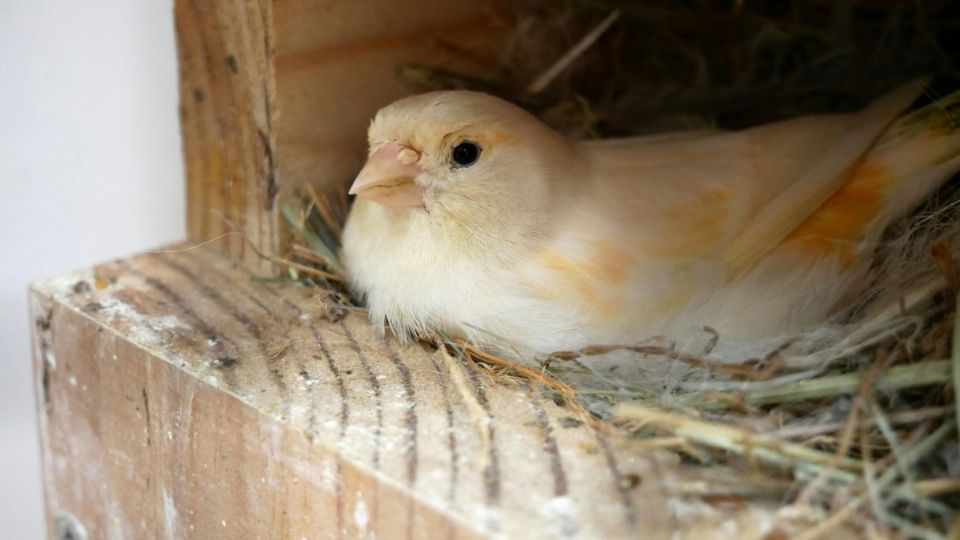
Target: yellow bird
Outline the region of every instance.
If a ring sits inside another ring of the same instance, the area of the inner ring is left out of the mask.
[[[960,167],[960,127],[951,126],[948,109],[960,103],[960,92],[910,115],[897,118],[923,89],[917,82],[898,88],[859,113],[803,117],[735,132],[703,131],[586,142],[568,140],[519,107],[485,94],[465,91],[436,92],[404,98],[378,111],[369,128],[369,158],[349,191],[357,197],[344,231],[343,254],[352,286],[366,299],[371,320],[382,332],[386,324],[401,337],[439,330],[480,344],[529,354],[578,349],[588,345],[629,345],[655,335],[676,336],[708,325],[726,338],[755,339],[803,329],[826,319],[861,282],[879,235],[891,220],[906,214]]]

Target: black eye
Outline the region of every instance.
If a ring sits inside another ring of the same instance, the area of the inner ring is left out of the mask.
[[[475,143],[470,141],[465,141],[455,146],[452,152],[452,157],[453,161],[457,166],[464,167],[472,165],[478,160],[481,150],[479,146]]]

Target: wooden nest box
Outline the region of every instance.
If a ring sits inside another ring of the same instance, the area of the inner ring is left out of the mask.
[[[401,62],[462,63],[462,49],[473,52],[472,65],[480,75],[508,29],[495,24],[486,2],[396,1],[177,0],[175,12],[180,67],[181,115],[187,176],[189,241],[220,239],[208,246],[178,251],[148,252],[36,284],[31,288],[34,358],[49,536],[76,538],[589,538],[757,537],[770,528],[772,510],[747,505],[695,511],[679,498],[684,480],[674,455],[638,451],[604,429],[583,422],[528,381],[497,379],[479,365],[452,365],[441,353],[376,337],[362,313],[330,314],[322,291],[266,279],[272,270],[239,235],[221,236],[239,230],[263,253],[279,253],[284,240],[277,199],[303,182],[321,186],[347,182],[363,162],[367,122],[379,107],[416,90],[395,76]]]

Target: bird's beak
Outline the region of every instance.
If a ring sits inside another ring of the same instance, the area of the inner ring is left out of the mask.
[[[354,194],[387,207],[398,208],[423,207],[424,188],[415,183],[415,179],[422,169],[416,164],[420,154],[409,147],[396,142],[391,142],[379,148],[370,156],[349,190],[349,194]]]

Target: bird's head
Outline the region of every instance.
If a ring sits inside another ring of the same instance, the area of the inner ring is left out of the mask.
[[[516,204],[517,200],[535,200],[545,198],[549,172],[562,163],[552,163],[552,168],[545,162],[562,158],[573,147],[570,143],[519,107],[489,95],[466,91],[444,91],[412,96],[397,101],[380,110],[372,121],[368,131],[369,157],[350,189],[351,193],[388,208],[431,211],[435,208],[493,208]]]

